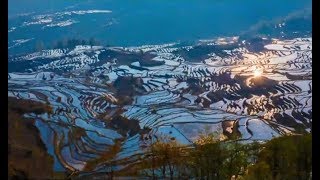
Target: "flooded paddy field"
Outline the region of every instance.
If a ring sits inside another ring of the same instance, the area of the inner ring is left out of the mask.
[[[311,133],[312,121],[312,38],[275,39],[263,38],[252,40],[243,40],[238,37],[228,37],[205,41],[200,41],[188,47],[178,43],[132,47],[111,47],[80,45],[71,48],[42,50],[34,53],[10,56],[9,61],[8,86],[8,96],[48,103],[53,109],[53,113],[40,115],[32,113],[23,115],[36,119],[35,123],[47,148],[48,153],[54,157],[54,166],[56,170],[67,169],[71,171],[94,172],[104,171],[111,162],[116,161],[115,169],[125,168],[137,160],[136,155],[143,152],[149,142],[165,135],[183,144],[192,144],[205,129],[227,135],[236,131],[240,140],[245,142],[254,140],[263,141],[285,134],[298,134],[306,131]],[[106,154],[112,154],[112,156],[106,160]],[[110,151],[116,149],[115,153]]]

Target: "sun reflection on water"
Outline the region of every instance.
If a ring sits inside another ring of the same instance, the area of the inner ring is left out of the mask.
[[[260,77],[262,75],[263,71],[262,69],[257,69],[255,70],[254,71],[254,77]]]

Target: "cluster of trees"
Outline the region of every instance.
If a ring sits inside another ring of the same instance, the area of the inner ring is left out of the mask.
[[[88,40],[81,39],[77,39],[73,38],[75,39],[65,39],[58,41],[55,43],[54,44],[54,48],[72,48],[78,45],[89,45],[94,46],[102,44],[97,40],[95,38],[91,38]]]
[[[271,140],[265,143],[257,143],[259,142],[247,143],[227,140],[221,141],[213,136],[203,136],[192,146],[183,146],[173,139],[167,138],[160,138],[150,145],[146,154],[144,154],[142,159],[138,166],[139,176],[148,177],[154,179],[215,179],[219,180],[232,179],[266,180],[283,179],[298,179],[305,180],[312,178],[312,134],[296,135],[279,137]]]
[[[44,42],[42,40],[38,40],[35,45],[35,51],[40,51],[49,48],[59,49],[66,48],[73,48],[78,45],[86,45],[97,46],[102,44],[97,40],[94,38],[90,38],[89,40],[73,38],[68,39],[66,38],[62,40],[60,40],[53,42],[51,46],[46,46]]]

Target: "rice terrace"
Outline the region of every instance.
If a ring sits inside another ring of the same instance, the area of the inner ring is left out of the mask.
[[[238,15],[245,7],[233,0],[212,2],[203,1],[175,2],[141,0],[134,3],[120,0],[66,2],[46,0],[48,4],[34,0],[38,5],[28,13],[14,6],[18,0],[9,0],[8,85],[8,138],[9,151],[8,178],[49,179],[111,179],[115,178],[130,179],[312,179],[311,131],[312,127],[312,58],[311,1],[282,1],[272,15],[271,10],[261,11],[256,18],[252,15]],[[246,6],[254,7],[277,5],[276,0],[265,2],[245,1]],[[234,33],[225,20],[230,17],[240,16],[238,23],[234,18]],[[231,8],[237,9],[225,16],[219,8]],[[259,16],[270,18],[263,24],[256,24]],[[159,12],[169,7],[176,8],[167,10],[173,20]],[[183,16],[179,14],[188,11],[201,13]],[[218,30],[223,27],[228,28],[225,35]],[[166,28],[153,32],[154,26]],[[131,19],[134,13],[141,20]],[[151,31],[140,34],[141,28]],[[152,15],[157,24],[149,21]],[[210,25],[211,21],[216,21],[216,26]],[[190,18],[190,24],[183,19]],[[211,27],[204,30],[198,27]],[[87,32],[88,24],[92,30]],[[198,33],[199,37],[190,36]],[[127,12],[130,16],[120,14]],[[180,24],[175,26],[171,21]],[[143,28],[140,21],[145,22]]]

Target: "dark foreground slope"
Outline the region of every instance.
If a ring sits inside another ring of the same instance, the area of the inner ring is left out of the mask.
[[[45,146],[40,137],[39,131],[34,125],[34,120],[23,117],[23,113],[31,113],[40,114],[51,111],[51,108],[47,105],[29,100],[24,100],[8,97],[8,175],[9,179],[21,178],[34,179],[45,179],[49,178],[56,177],[53,171],[53,158],[48,154]]]

